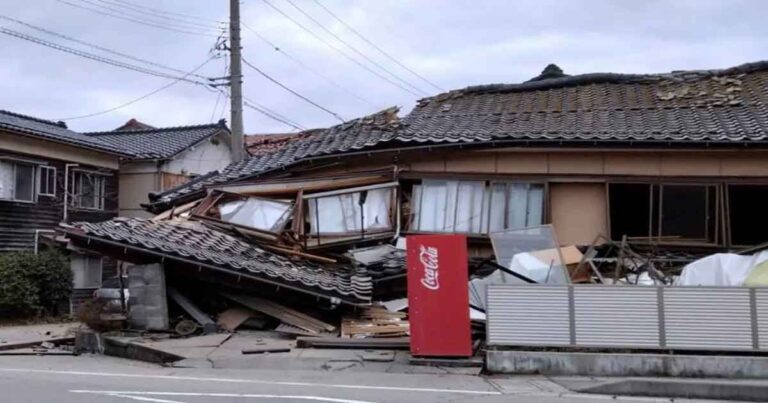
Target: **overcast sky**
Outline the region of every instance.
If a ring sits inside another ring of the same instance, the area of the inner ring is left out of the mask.
[[[529,0],[368,0],[317,0],[347,24],[404,65],[445,90],[490,83],[518,83],[536,75],[549,63],[557,63],[568,75],[595,72],[657,73],[675,70],[723,68],[768,58],[768,1],[676,0]],[[352,47],[388,71],[380,70],[299,12],[286,0],[268,1],[330,44],[324,44],[260,0],[243,0],[242,21],[293,58],[275,50],[251,32],[243,29],[243,54],[246,59],[283,84],[347,120],[397,105],[406,113],[421,96],[411,94],[363,68],[332,48],[339,49],[352,59],[412,92],[434,95],[441,91],[399,66],[358,37],[312,0],[291,0],[294,4]],[[0,108],[53,120],[103,111],[139,98],[173,81],[99,63],[5,35],[0,35]],[[107,48],[188,72],[209,58],[217,37],[166,31],[77,8],[57,0],[1,0],[0,14]],[[67,121],[70,128],[82,131],[111,130],[133,117],[155,126],[201,124],[229,117],[228,102],[200,86],[181,82],[131,105],[106,114]],[[243,66],[245,96],[306,127],[324,127],[338,122],[333,116],[307,103]],[[228,19],[228,0],[65,0],[70,3],[94,9],[99,5],[122,11],[118,3],[188,14],[212,21]],[[247,108],[244,113],[246,133],[286,132],[293,129]],[[0,26],[115,59],[119,57],[92,49],[1,19]],[[197,72],[204,76],[219,77],[225,75],[225,57],[212,60]],[[180,17],[175,22],[194,31],[209,23]],[[152,18],[128,11],[121,15],[152,22]]]

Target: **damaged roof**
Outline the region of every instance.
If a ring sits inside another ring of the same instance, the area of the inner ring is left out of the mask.
[[[229,131],[223,119],[217,123],[200,125],[159,128],[130,129],[124,125],[114,131],[85,133],[86,136],[107,144],[114,148],[119,150],[135,159],[168,159],[213,136],[222,131]]]
[[[11,112],[10,111],[0,110],[0,129],[16,132],[25,135],[51,141],[68,144],[77,147],[92,149],[117,155],[124,155],[125,153],[109,144],[75,131],[69,130],[64,122],[55,122],[34,117]]]
[[[422,99],[408,115],[399,121],[396,107],[326,129],[308,131],[305,137],[293,140],[272,153],[262,154],[237,162],[203,180],[175,188],[151,197],[150,210],[159,211],[179,200],[202,191],[207,186],[242,180],[310,158],[331,155],[336,156],[359,150],[403,148],[435,144],[555,144],[569,143],[586,146],[656,144],[660,146],[723,145],[768,145],[768,60],[721,70],[683,71],[661,74],[630,74],[598,73],[568,76],[558,66],[550,65],[539,76],[521,84],[495,84],[469,87]]]
[[[245,146],[247,151],[251,156],[255,156],[267,154],[275,152],[285,147],[291,142],[308,136],[312,132],[306,131],[305,132],[287,133],[257,134],[249,135],[245,136]]]
[[[372,289],[371,278],[364,271],[358,272],[342,267],[335,267],[331,270],[310,262],[295,262],[283,256],[267,251],[198,222],[184,221],[169,221],[155,222],[146,219],[121,217],[99,223],[77,222],[61,228],[70,238],[86,240],[90,249],[97,247],[97,241],[103,241],[186,261],[190,260],[218,267],[236,274],[249,274],[260,279],[302,292],[355,304],[370,302]]]

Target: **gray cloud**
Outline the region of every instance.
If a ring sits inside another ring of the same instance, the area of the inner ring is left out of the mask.
[[[603,71],[649,73],[683,69],[721,68],[766,58],[768,54],[768,25],[764,24],[768,1],[661,0],[651,1],[613,0],[556,1],[552,0],[483,0],[359,1],[321,0],[329,9],[403,63],[447,89],[496,82],[520,82],[536,75],[547,63],[557,63],[569,74]],[[105,110],[143,95],[170,82],[166,79],[148,76],[90,61],[3,35],[0,39],[0,108],[47,118],[60,118]],[[385,82],[348,61],[265,5],[261,0],[243,1],[243,21],[296,58],[370,101],[370,106],[310,73],[244,30],[244,57],[280,81],[348,119],[396,104],[408,110],[418,98]],[[216,39],[173,33],[114,19],[75,8],[54,0],[5,0],[0,3],[0,13],[126,53],[189,71],[207,58]],[[75,130],[107,130],[133,117],[154,125],[178,125],[203,123],[220,118],[221,106],[212,114],[217,95],[196,86],[180,83],[149,98],[109,114],[68,122]],[[245,95],[309,128],[335,124],[334,118],[306,104],[245,67]],[[431,94],[439,92],[377,53],[310,0],[293,0],[332,31],[392,71]],[[141,5],[226,20],[228,1],[131,0]],[[287,127],[245,109],[247,133],[287,131]],[[283,0],[269,0],[338,47],[343,46],[314,25]],[[210,62],[200,73],[210,76],[224,76],[224,59]],[[43,35],[19,26],[0,21],[2,26],[39,36]]]

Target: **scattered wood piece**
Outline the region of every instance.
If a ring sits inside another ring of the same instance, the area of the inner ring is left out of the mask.
[[[216,332],[217,328],[216,325],[210,317],[201,310],[190,300],[180,293],[173,287],[168,287],[167,290],[168,297],[172,299],[186,312],[202,327],[204,334],[208,334]]]
[[[223,296],[251,309],[258,311],[278,319],[282,322],[298,327],[312,333],[321,333],[327,331],[334,331],[337,327],[321,321],[303,313],[274,302],[264,299],[256,297],[237,294],[222,294]]]
[[[289,348],[264,348],[262,349],[246,349],[241,351],[241,353],[245,355],[252,354],[278,353],[284,353],[289,352],[292,350]]]
[[[306,259],[315,261],[323,263],[337,263],[337,260],[334,259],[308,253],[294,250],[292,249],[269,245],[262,244],[260,247],[280,253],[301,257]]]
[[[403,312],[392,312],[383,307],[371,307],[363,310],[353,317],[346,317],[342,319],[341,337],[348,337],[357,338],[364,337],[401,337],[409,335],[409,322],[406,320],[407,314]]]
[[[229,331],[234,331],[251,317],[254,313],[253,311],[245,308],[236,307],[225,310],[218,315],[217,324],[222,329]]]
[[[368,338],[358,339],[335,337],[297,337],[297,347],[304,348],[350,348],[373,349],[401,349],[406,350],[410,348],[410,337],[388,338]]]
[[[72,343],[76,340],[74,336],[69,336],[67,337],[51,338],[39,340],[28,341],[12,343],[4,344],[0,345],[0,351],[15,350],[17,349],[30,348],[40,345],[45,342],[56,344]]]

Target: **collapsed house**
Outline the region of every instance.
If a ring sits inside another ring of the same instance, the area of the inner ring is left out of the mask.
[[[490,240],[500,232],[551,225],[554,250],[566,245],[579,246],[576,260],[559,255],[567,282],[586,269],[602,280],[599,263],[606,248],[615,251],[613,283],[634,274],[639,283],[639,265],[661,281],[653,260],[665,255],[664,262],[689,262],[697,255],[767,242],[768,216],[762,211],[768,200],[768,62],[758,62],[721,70],[676,72],[656,75],[592,74],[569,76],[552,67],[525,83],[476,86],[421,99],[413,111],[400,119],[396,107],[326,129],[311,130],[264,145],[269,149],[164,192],[151,194],[145,209],[157,215],[151,219],[115,219],[98,224],[76,223],[60,228],[72,248],[103,254],[136,264],[163,263],[170,282],[181,285],[192,280],[219,284],[227,292],[244,292],[318,310],[358,306],[405,297],[404,238],[411,234],[458,233],[468,235],[471,273],[486,273],[508,266]],[[515,274],[522,282],[547,282],[552,277],[547,269],[542,281]]]

